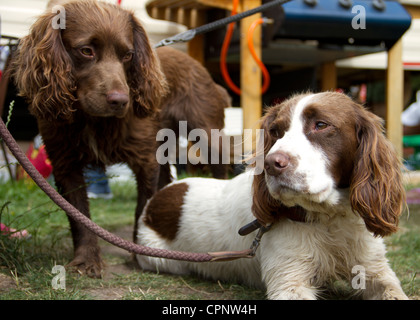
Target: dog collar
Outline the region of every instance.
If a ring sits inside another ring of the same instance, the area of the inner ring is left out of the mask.
[[[285,217],[286,218],[293,221],[300,222],[306,222],[306,210],[299,206],[294,206],[296,207],[291,207],[286,210],[287,211],[277,212],[276,215]],[[238,232],[240,236],[245,236],[258,229],[264,227],[257,219],[253,221],[240,228]]]

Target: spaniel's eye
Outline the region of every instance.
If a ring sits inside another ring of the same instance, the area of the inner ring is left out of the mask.
[[[85,46],[80,48],[80,53],[84,56],[88,58],[93,58],[95,56],[95,52],[94,52],[93,48],[92,48],[88,46]]]
[[[134,55],[134,52],[130,51],[128,52],[127,52],[123,58],[123,61],[126,62],[131,61]]]
[[[320,121],[319,121],[315,123],[315,129],[316,131],[320,131],[326,129],[329,125],[327,123]]]

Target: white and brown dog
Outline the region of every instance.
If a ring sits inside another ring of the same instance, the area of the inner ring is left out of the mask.
[[[262,225],[272,224],[271,230],[265,234],[254,258],[227,262],[195,263],[138,256],[138,261],[143,269],[178,274],[196,274],[217,280],[239,281],[249,285],[265,288],[269,299],[315,299],[320,296],[320,289],[338,279],[352,280],[357,275],[362,275],[357,288],[365,299],[407,299],[395,274],[390,267],[385,256],[386,250],[382,237],[396,231],[399,217],[404,207],[405,197],[401,174],[401,163],[389,141],[384,137],[381,120],[343,94],[329,92],[325,93],[297,95],[284,102],[269,109],[261,121],[264,132],[264,171],[255,176],[255,167],[229,181],[203,178],[189,178],[175,182],[160,191],[150,200],[139,221],[138,242],[142,245],[173,250],[198,252],[243,250],[250,246],[255,236],[255,231],[246,236],[238,236],[238,229],[257,218]]]

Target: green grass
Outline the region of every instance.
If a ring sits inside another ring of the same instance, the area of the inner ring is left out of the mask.
[[[65,265],[72,260],[72,245],[68,222],[65,213],[60,209],[40,190],[31,182],[18,181],[13,184],[0,184],[0,221],[11,227],[18,229],[27,229],[33,236],[28,240],[16,240],[0,235],[0,299],[29,300],[54,300],[117,299],[140,300],[190,299],[194,300],[205,299],[264,299],[264,292],[234,284],[210,282],[193,277],[186,277],[142,272],[135,267],[129,254],[118,252],[113,254],[112,246],[101,240],[104,260],[109,268],[117,270],[109,273],[102,279],[93,279],[70,272],[66,272],[66,290],[53,290],[51,282],[56,275],[51,272],[54,265]],[[131,235],[136,203],[136,187],[132,184],[111,185],[114,196],[112,200],[91,200],[90,205],[92,218],[96,223],[112,232],[124,229],[126,239],[131,240]],[[8,284],[2,286],[2,282]]]
[[[401,217],[400,226],[400,231],[394,235],[386,239],[386,243],[388,247],[388,252],[387,257],[389,258],[391,266],[396,273],[400,280],[405,293],[409,296],[414,299],[420,300],[420,205],[409,205],[409,215],[407,212]]]
[[[139,271],[134,265],[129,254],[102,241],[100,243],[108,271],[103,279],[93,279],[70,272],[66,272],[66,290],[53,290],[51,282],[56,275],[51,273],[54,265],[65,265],[72,260],[72,244],[66,214],[50,201],[48,197],[31,182],[20,182],[0,184],[0,221],[15,229],[27,229],[33,237],[28,240],[16,240],[0,235],[0,299],[9,300],[61,300],[113,299],[126,300],[145,300],[186,299],[193,300],[210,299],[265,299],[264,292],[236,284],[208,281],[192,276],[177,276]],[[385,240],[388,246],[388,257],[393,268],[401,281],[404,291],[413,299],[420,299],[420,206],[410,206],[410,215],[404,214],[401,220],[401,231]],[[134,184],[120,184],[111,186],[115,197],[111,200],[92,200],[90,205],[92,217],[95,222],[112,232],[121,233],[130,241],[136,200],[136,190]]]

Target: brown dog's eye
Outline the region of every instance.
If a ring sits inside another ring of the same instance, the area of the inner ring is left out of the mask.
[[[126,62],[131,61],[133,57],[134,53],[132,51],[128,51],[130,52],[127,52],[123,58],[123,61]]]
[[[319,121],[315,123],[315,129],[316,131],[320,131],[326,129],[329,125],[327,123],[320,121]]]
[[[85,46],[86,47],[81,47],[80,49],[80,53],[84,56],[88,58],[93,58],[95,55],[94,51],[91,47]]]

